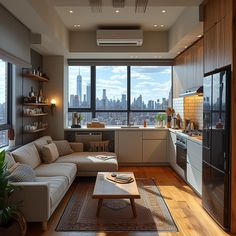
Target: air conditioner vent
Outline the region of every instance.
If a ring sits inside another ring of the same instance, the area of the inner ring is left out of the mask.
[[[97,30],[97,45],[100,46],[142,46],[143,42],[143,31],[141,30]]]

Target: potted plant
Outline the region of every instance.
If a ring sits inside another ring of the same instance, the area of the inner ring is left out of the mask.
[[[22,214],[17,208],[17,204],[10,203],[9,198],[12,193],[17,189],[17,187],[9,183],[8,176],[9,178],[9,173],[7,169],[7,164],[5,161],[5,150],[4,150],[0,152],[0,235],[18,235],[22,236],[25,235],[26,231],[26,222]]]

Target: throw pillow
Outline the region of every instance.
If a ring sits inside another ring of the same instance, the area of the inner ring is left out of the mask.
[[[30,166],[26,164],[19,164],[13,171],[9,176],[9,181],[14,182],[31,182],[35,181],[35,173],[31,166]]]
[[[9,173],[13,173],[13,171],[21,164],[18,162],[16,163],[12,166],[10,166],[12,167],[8,169]]]
[[[5,157],[5,161],[7,164],[7,169],[10,169],[15,163],[16,165],[16,160],[15,162],[14,158],[10,152],[6,152]]]
[[[51,163],[55,161],[59,156],[58,150],[57,149],[57,145],[56,147],[55,143],[49,143],[51,144],[44,145],[42,148],[42,158],[44,163]]]
[[[66,140],[60,140],[56,141],[53,141],[54,144],[55,142],[59,155],[59,156],[63,156],[68,155],[72,153],[73,153],[73,151],[70,146],[69,142]]]

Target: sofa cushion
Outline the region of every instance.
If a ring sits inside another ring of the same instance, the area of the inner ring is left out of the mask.
[[[36,176],[39,177],[46,177],[59,176],[63,176],[67,177],[68,183],[70,184],[74,179],[76,175],[76,170],[77,172],[76,165],[73,163],[53,163],[49,164],[42,164],[38,166],[35,170]]]
[[[13,171],[9,176],[9,181],[12,182],[31,182],[35,181],[35,173],[31,166],[30,166],[26,164],[14,164],[17,165],[15,169]]]
[[[73,151],[70,146],[69,142],[66,140],[54,140],[53,143],[55,143],[56,146],[59,154],[59,156],[63,156],[73,153]]]
[[[48,182],[49,184],[49,191],[50,199],[51,209],[55,207],[58,203],[59,200],[60,202],[61,197],[65,194],[65,190],[66,190],[68,186],[68,182],[67,177],[63,176],[57,176],[55,177],[36,177],[35,181],[38,182]]]
[[[37,166],[41,164],[41,160],[39,156],[39,154],[34,144],[33,143],[29,143],[29,144],[23,146],[19,148],[12,152],[13,156],[15,160],[16,161],[21,163],[30,165],[33,169],[37,167]]]
[[[51,163],[55,161],[59,156],[59,154],[56,146],[55,143],[49,143],[51,144],[47,144],[42,147],[42,159],[44,163]]]
[[[97,153],[91,152],[73,152],[75,153],[61,157],[59,157],[56,161],[56,163],[69,163],[67,162],[76,163],[78,172],[83,171],[90,172],[117,171],[118,167],[116,155],[115,153],[107,152],[95,152]],[[115,158],[111,158],[107,160],[101,160],[95,157],[97,155],[103,155],[112,156]]]
[[[42,157],[42,153],[41,150],[43,146],[49,143],[49,141],[52,141],[52,138],[49,136],[44,136],[38,139],[33,142],[35,145],[39,153],[40,157]]]
[[[16,162],[14,158],[10,152],[6,152],[5,157],[5,161],[7,164],[7,169],[10,169],[15,163],[16,165]]]

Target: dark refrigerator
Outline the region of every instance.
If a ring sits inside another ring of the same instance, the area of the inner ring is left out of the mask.
[[[204,86],[203,117],[203,157],[202,200],[203,206],[207,211],[217,222],[221,227],[228,231],[230,226],[230,168],[231,164],[230,145],[230,79],[230,68],[211,74],[204,78],[203,82]]]

